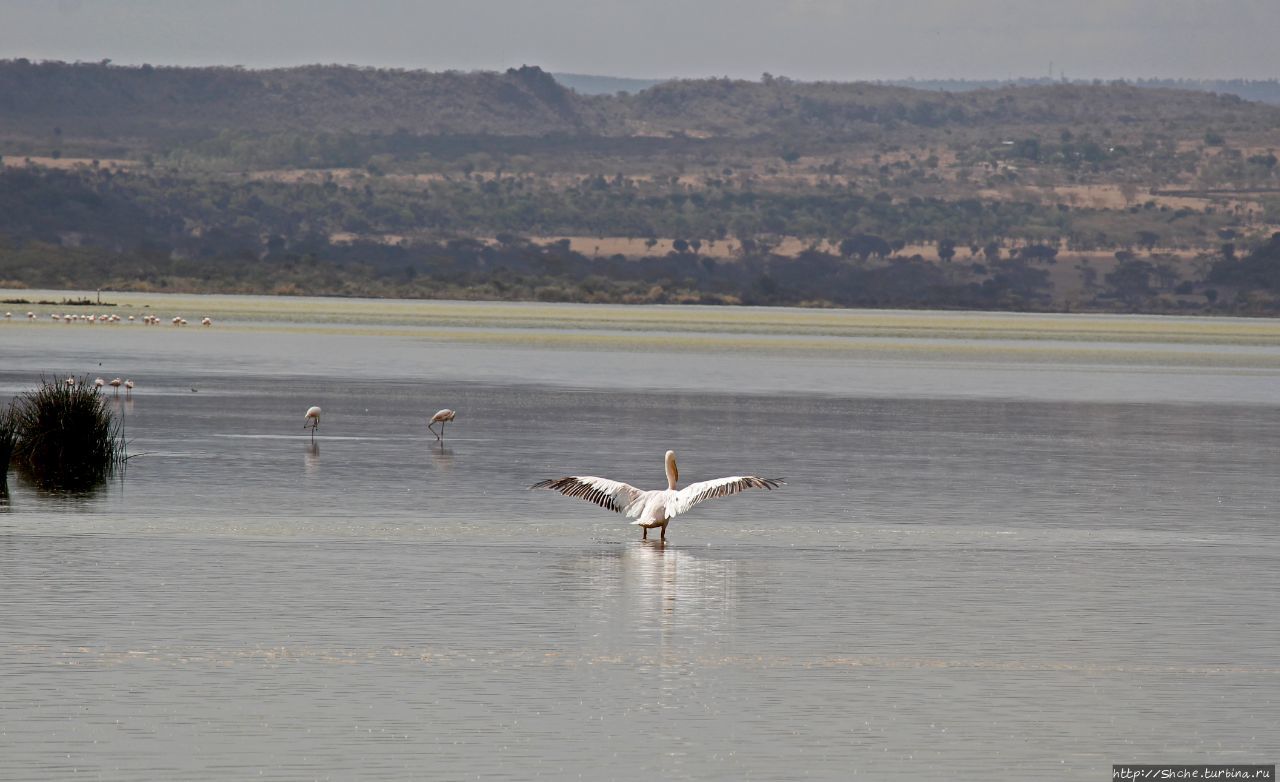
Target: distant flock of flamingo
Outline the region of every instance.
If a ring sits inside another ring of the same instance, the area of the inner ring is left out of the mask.
[[[154,315],[145,315],[139,320],[132,314],[124,318],[116,314],[99,315],[93,314],[50,313],[50,319],[54,321],[99,323],[140,322],[146,325],[159,325],[163,319]],[[180,316],[174,316],[171,321],[174,326],[188,326],[188,320]],[[213,319],[204,316],[200,321],[200,325],[208,327],[213,325]],[[26,318],[31,321],[35,321],[40,317],[34,311],[27,311]],[[12,320],[14,314],[10,311],[6,311],[3,317],[7,320]]]
[[[127,398],[131,398],[131,394],[136,384],[130,379],[123,380],[117,377],[107,381],[100,377],[94,380],[93,384],[95,388],[101,390],[107,385],[111,386],[118,396],[121,386],[125,388]],[[75,386],[80,382],[73,376],[68,376],[64,381],[67,386]]]

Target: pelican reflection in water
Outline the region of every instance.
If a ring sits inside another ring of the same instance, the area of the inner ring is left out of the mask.
[[[583,653],[592,658],[622,653],[633,656],[636,664],[668,664],[707,652],[701,643],[722,633],[738,611],[744,562],[738,558],[702,555],[699,550],[691,550],[653,540],[628,542],[565,558],[561,571],[569,587],[565,593],[579,598],[571,610],[580,617],[589,637],[583,640]]]
[[[668,483],[667,490],[641,490],[629,484],[594,476],[570,476],[542,481],[530,487],[551,489],[572,497],[578,497],[635,519],[631,524],[641,526],[644,531],[642,538],[646,540],[648,529],[661,528],[661,541],[666,540],[666,528],[670,520],[706,500],[737,494],[748,489],[774,489],[786,483],[783,479],[751,476],[732,476],[690,484],[682,490],[677,490],[678,470],[674,451],[668,450],[665,455],[665,466]]]

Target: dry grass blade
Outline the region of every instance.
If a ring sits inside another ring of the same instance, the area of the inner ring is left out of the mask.
[[[9,465],[15,448],[17,436],[13,404],[0,411],[0,491],[5,487]]]

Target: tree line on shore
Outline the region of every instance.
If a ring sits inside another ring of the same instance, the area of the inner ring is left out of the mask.
[[[323,184],[301,188],[270,182],[233,183],[92,170],[17,168],[0,173],[0,282],[45,287],[106,287],[135,289],[631,302],[679,302],[1048,310],[1057,308],[1050,275],[1074,210],[1040,210],[1048,240],[1026,231],[1035,207],[850,197],[844,201],[768,195],[725,203],[750,205],[752,219],[767,219],[770,210],[807,209],[778,217],[780,226],[816,221],[815,234],[828,237],[793,256],[782,256],[768,237],[738,239],[732,257],[706,255],[701,251],[727,235],[716,230],[706,239],[678,239],[665,255],[592,257],[573,250],[569,240],[531,241],[526,230],[546,223],[509,223],[503,210],[486,211],[481,187],[476,204],[449,202],[453,223],[413,208],[434,209],[439,196],[403,201],[415,192]],[[1152,254],[1159,235],[1144,230],[1115,255],[1115,269],[1090,280],[1076,306],[1123,311],[1275,312],[1280,296],[1280,245],[1274,237],[1254,248],[1223,241],[1220,250],[1203,254],[1203,273],[1194,280],[1171,275]],[[728,208],[666,198],[636,208],[651,219],[732,214]],[[361,233],[339,240],[335,232],[353,228],[392,232],[435,219],[445,224],[436,234],[375,239]],[[929,234],[937,260],[908,252],[904,238],[923,238],[913,231],[949,231],[960,240]],[[1174,215],[1149,209],[1166,221]]]

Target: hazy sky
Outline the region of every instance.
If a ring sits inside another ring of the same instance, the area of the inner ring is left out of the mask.
[[[440,70],[502,69],[527,62],[555,71],[643,77],[727,75],[755,79],[764,71],[800,79],[985,78],[1050,75],[1072,78],[1159,77],[1280,77],[1280,57],[1273,42],[1280,27],[1280,0],[419,0],[13,0],[0,0],[0,57],[188,65],[221,64],[266,67],[313,63],[345,63]]]

